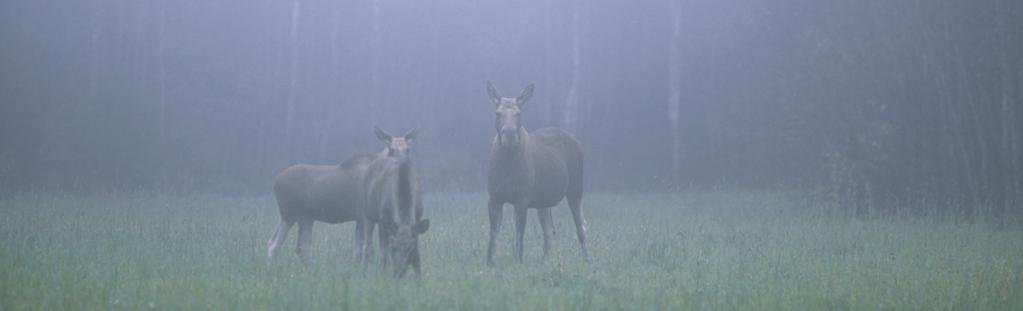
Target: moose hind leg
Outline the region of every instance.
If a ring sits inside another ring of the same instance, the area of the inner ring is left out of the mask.
[[[310,246],[312,239],[312,229],[314,221],[308,218],[298,220],[299,229],[298,232],[298,244],[296,248],[296,252],[300,257],[304,265],[308,268],[311,264]]]
[[[490,224],[489,240],[487,254],[487,265],[493,266],[493,258],[496,251],[496,240],[501,228],[503,210],[503,203],[491,198],[488,203],[488,208]]]
[[[290,229],[295,222],[286,220],[282,217],[268,243],[267,249],[268,263],[275,255],[280,246],[282,245]]]
[[[366,225],[365,236],[364,235],[365,241],[365,245],[364,254],[363,254],[365,262],[370,262],[374,254],[373,247],[373,238],[374,230],[376,227],[376,223],[372,221],[368,221]]]
[[[366,242],[365,237],[365,229],[366,221],[361,219],[356,221],[355,236],[355,240],[354,255],[357,262],[362,263],[364,260],[364,254],[366,249],[368,248],[367,245],[371,245]]]
[[[587,225],[583,215],[581,203],[581,197],[576,197],[574,198],[569,198],[568,201],[576,228],[577,235],[580,245],[582,254],[586,262],[589,262],[590,260],[586,244]]]

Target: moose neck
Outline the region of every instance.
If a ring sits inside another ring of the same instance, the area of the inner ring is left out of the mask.
[[[497,161],[503,169],[520,170],[525,166],[528,166],[527,150],[529,147],[529,137],[528,133],[524,128],[520,128],[518,143],[513,145],[506,145],[498,144],[496,152]],[[500,134],[498,134],[498,139],[500,139]]]
[[[398,205],[399,209],[398,214],[401,220],[409,220],[406,216],[411,215],[413,195],[412,190],[412,174],[411,161],[407,160],[399,163],[398,170],[397,186],[398,192]]]
[[[528,192],[533,186],[535,173],[530,153],[530,140],[524,129],[520,129],[518,144],[504,146],[499,142],[500,137],[496,138],[492,148],[487,177],[488,182],[487,187],[491,195],[513,204],[522,204],[527,201]]]

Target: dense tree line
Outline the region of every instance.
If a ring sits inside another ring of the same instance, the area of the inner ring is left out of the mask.
[[[353,153],[377,150],[370,128],[377,124],[396,132],[415,125],[423,131],[416,151],[430,189],[479,191],[494,120],[482,86],[490,79],[510,95],[531,81],[537,84],[535,98],[524,110],[527,127],[564,126],[577,133],[587,152],[587,181],[589,189],[656,191],[708,187],[795,188],[852,208],[928,208],[951,205],[968,212],[981,208],[1021,211],[1023,203],[1023,51],[1022,4],[1017,1],[787,1],[780,3],[749,1],[557,1],[530,3],[495,1],[227,1],[86,1],[64,3],[9,1],[0,5],[0,144],[0,185],[7,191],[42,189],[89,191],[135,188],[265,192],[274,173],[292,162],[337,163]]]

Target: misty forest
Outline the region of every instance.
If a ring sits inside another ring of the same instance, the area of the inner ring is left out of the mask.
[[[527,1],[459,0],[425,1],[384,0],[48,1],[13,0],[0,3],[0,258],[0,310],[45,309],[781,309],[1022,309],[1023,305],[1023,21],[1023,2],[1011,0],[808,1],[604,0]]]

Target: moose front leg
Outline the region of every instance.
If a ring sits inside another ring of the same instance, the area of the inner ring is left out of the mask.
[[[515,215],[516,237],[516,250],[517,256],[519,261],[522,262],[523,258],[524,248],[523,243],[524,233],[526,225],[526,219],[528,208],[524,205],[515,205]]]
[[[493,258],[496,251],[496,240],[501,228],[503,203],[493,198],[491,198],[488,203],[488,210],[490,223],[489,240],[487,254],[487,266],[493,266]]]
[[[411,256],[410,261],[411,259],[411,264],[417,277],[420,277],[421,275],[420,258],[418,248],[414,250],[413,249]]]

